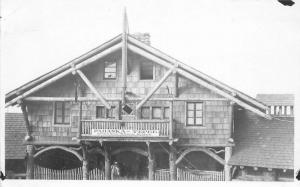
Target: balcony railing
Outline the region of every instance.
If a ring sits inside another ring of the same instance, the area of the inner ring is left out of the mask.
[[[170,120],[132,120],[128,121],[120,120],[108,120],[102,119],[104,120],[85,120],[81,121],[81,137],[170,137],[172,129],[170,127]]]

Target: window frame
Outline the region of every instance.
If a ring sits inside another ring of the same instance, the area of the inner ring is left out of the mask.
[[[109,109],[108,109],[103,105],[96,105],[95,118],[98,119],[117,119],[117,116],[109,117]],[[97,117],[97,107],[105,108],[104,109],[104,115],[106,116],[102,117]],[[114,111],[116,108],[116,106],[111,106],[112,114],[115,115],[115,111]]]
[[[201,128],[205,127],[204,120],[205,122],[204,118],[204,114],[205,112],[204,110],[205,106],[205,102],[203,101],[187,101],[189,102],[185,102],[185,126],[189,128]],[[194,114],[193,121],[194,119],[194,124],[189,124],[188,121],[188,104],[189,104],[192,103],[194,104],[194,108],[193,110]],[[198,103],[202,104],[202,110],[197,110],[200,111],[202,112],[201,120],[202,118],[202,123],[198,125],[196,123],[196,118],[197,120],[196,113],[196,104]]]
[[[155,64],[152,62],[140,62],[139,67],[139,80],[144,81],[151,81],[155,80]],[[141,77],[142,73],[142,65],[145,64],[149,64],[147,63],[152,64],[152,79],[142,79],[142,75]]]
[[[114,60],[110,61],[106,61],[104,62],[103,75],[103,80],[117,80],[117,76],[118,68],[117,70],[118,65],[117,67],[117,61],[112,61]],[[113,78],[107,78],[106,79],[105,74],[109,72],[106,72],[106,63],[115,63],[116,65],[115,70],[116,68],[115,73],[115,77]]]
[[[71,124],[71,102],[61,101],[54,101],[53,104],[53,124],[56,126],[60,126],[64,127],[72,125]],[[62,112],[61,114],[62,118],[62,122],[57,122],[57,111],[56,109],[57,103],[62,103]],[[67,122],[65,122],[65,104],[68,103],[69,105],[69,121]]]

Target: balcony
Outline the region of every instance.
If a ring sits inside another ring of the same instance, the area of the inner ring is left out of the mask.
[[[172,139],[172,126],[169,120],[132,120],[128,121],[124,120],[110,120],[105,119],[101,120],[82,120],[80,128],[81,135],[81,139],[113,139],[120,138],[125,139],[123,138],[130,139],[142,139],[140,138],[147,139]]]

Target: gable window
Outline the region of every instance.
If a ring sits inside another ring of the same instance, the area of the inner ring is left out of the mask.
[[[163,118],[165,119],[169,119],[170,117],[170,108],[168,107],[164,107]]]
[[[153,63],[149,62],[142,62],[140,65],[140,79],[143,80],[153,80],[153,69],[154,71]]]
[[[66,102],[55,102],[54,105],[55,105],[54,110],[54,123],[57,124],[69,124],[70,122],[70,103]]]
[[[116,72],[117,74],[116,69],[117,71],[116,66],[116,62],[107,62],[107,60],[104,64],[105,68],[104,66],[104,79],[116,79]]]
[[[202,126],[203,124],[203,103],[201,102],[188,102],[187,104],[186,117],[187,123],[186,121],[187,126]]]
[[[141,118],[144,119],[150,119],[150,107],[141,107]]]
[[[96,106],[96,118],[106,118],[106,108],[103,106]]]
[[[161,119],[162,117],[162,111],[161,107],[152,107],[152,118],[155,119]]]
[[[114,111],[115,107],[113,105],[109,110],[107,109],[103,106],[96,106],[96,118],[115,118],[114,115]]]

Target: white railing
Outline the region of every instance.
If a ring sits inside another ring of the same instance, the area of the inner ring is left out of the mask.
[[[128,121],[120,120],[82,120],[81,123],[81,136],[96,137],[169,137],[170,133],[170,124],[169,120],[132,120]]]

